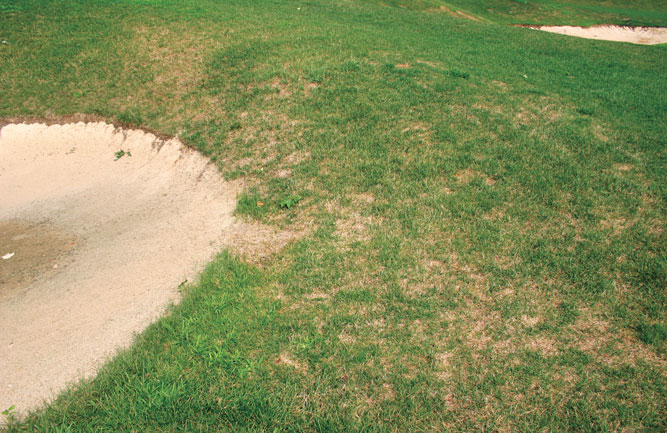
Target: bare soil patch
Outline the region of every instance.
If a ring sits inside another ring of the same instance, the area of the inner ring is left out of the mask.
[[[592,39],[633,43],[638,44],[653,45],[658,44],[667,43],[667,28],[662,27],[637,27],[606,25],[601,25],[597,26],[586,27],[570,26],[524,26],[528,28],[577,37]]]
[[[52,272],[65,264],[68,255],[76,245],[77,241],[76,237],[64,231],[46,224],[33,224],[15,220],[11,221],[0,221],[0,256],[6,257],[0,261],[0,299],[11,294],[15,290],[28,286],[30,283],[46,273]]]
[[[94,375],[99,365],[119,349],[131,344],[134,333],[141,331],[179,298],[178,285],[185,281],[193,281],[206,264],[223,248],[230,247],[252,256],[269,254],[276,251],[266,245],[284,245],[290,237],[256,224],[237,222],[233,215],[241,184],[225,182],[214,165],[198,153],[184,146],[176,139],[164,140],[144,131],[120,129],[105,123],[80,123],[64,125],[10,124],[0,129],[0,256],[15,253],[0,262],[0,411],[14,404],[20,415],[49,400],[69,384]],[[258,235],[270,238],[266,243],[258,239]]]

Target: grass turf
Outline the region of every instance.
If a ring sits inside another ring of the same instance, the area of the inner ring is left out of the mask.
[[[609,24],[639,26],[665,26],[667,22],[667,0],[635,0],[631,2],[624,0],[453,0],[445,2],[435,1],[427,3],[426,0],[415,0],[407,3],[424,10],[439,11],[470,18],[510,24],[540,24],[563,25],[579,25],[586,26],[600,24]],[[406,5],[404,0],[390,0],[390,4],[397,5]]]
[[[483,23],[429,10],[436,2],[408,2],[399,8],[373,1],[26,1],[4,1],[0,6],[0,117],[60,119],[78,112],[177,135],[212,158],[228,178],[243,177],[249,186],[239,200],[238,215],[285,228],[308,228],[307,234],[282,253],[254,265],[225,252],[209,266],[198,285],[186,288],[183,302],[139,337],[135,345],[105,366],[96,379],[73,388],[48,407],[8,427],[10,431],[664,431],[667,261],[665,235],[666,68],[666,49],[570,38],[502,25],[530,21],[535,15],[515,2],[452,2],[485,19]],[[590,10],[582,20],[604,20],[621,2],[559,2],[566,11]],[[646,1],[631,13],[643,20],[664,24],[665,8]]]

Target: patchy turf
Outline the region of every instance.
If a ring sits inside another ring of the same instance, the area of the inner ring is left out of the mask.
[[[477,21],[429,11],[436,1],[392,7],[372,1],[125,1],[6,1],[0,10],[1,116],[55,118],[83,113],[176,135],[212,158],[228,178],[242,178],[248,187],[239,200],[238,215],[307,234],[279,255],[255,265],[225,252],[211,265],[198,286],[188,288],[183,303],[139,337],[136,344],[102,369],[97,379],[74,388],[44,410],[8,428],[12,431],[475,431],[665,431],[667,264],[665,222],[667,108],[665,104],[667,52],[664,46],[649,47],[569,38],[494,23],[542,21],[561,25],[564,18],[550,12],[502,12],[523,3],[496,1],[494,13],[466,1],[464,12],[481,18]],[[664,24],[665,6],[645,1],[633,13],[646,23]],[[593,10],[591,21],[606,19],[590,1],[562,3],[572,11]]]

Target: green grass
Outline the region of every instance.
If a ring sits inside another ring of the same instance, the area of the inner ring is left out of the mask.
[[[667,26],[667,1],[663,0],[510,0],[449,0],[443,3],[451,9],[464,11],[477,17],[503,23],[522,24],[581,25],[585,26],[599,24],[612,24],[638,26]]]
[[[587,26],[599,24],[611,24],[637,26],[667,26],[667,1],[663,0],[497,0],[385,0],[381,2],[374,0],[359,0],[369,4],[380,4],[397,8],[417,10],[429,13],[442,13],[475,20],[508,24],[530,24],[575,25]]]
[[[74,387],[48,407],[7,428],[14,431],[665,431],[665,391],[667,253],[665,206],[667,123],[666,47],[582,40],[506,26],[538,17],[558,21],[586,9],[592,22],[616,15],[621,2],[561,2],[562,15],[540,3],[539,13],[521,9],[522,2],[459,2],[463,10],[486,20],[480,22],[431,11],[440,3],[355,1],[2,1],[0,11],[0,111],[3,119],[60,118],[82,113],[178,136],[213,159],[228,179],[243,178],[249,188],[239,198],[238,216],[289,229],[307,227],[306,234],[257,268],[225,251],[208,267],[199,285],[185,289],[184,300],[102,370],[96,379]],[[665,4],[637,2],[632,17],[664,25]]]

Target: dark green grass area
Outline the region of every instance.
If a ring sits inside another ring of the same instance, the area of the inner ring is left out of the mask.
[[[485,23],[431,11],[431,2],[406,2],[405,8],[369,1],[36,1],[0,2],[0,103],[0,117],[58,119],[80,113],[176,135],[209,156],[229,179],[243,179],[248,187],[239,198],[237,215],[305,234],[255,268],[225,252],[209,266],[199,285],[186,289],[182,304],[140,336],[132,348],[105,366],[96,379],[72,389],[47,408],[8,428],[16,431],[665,431],[667,245],[665,235],[667,48],[577,39],[498,24],[535,16],[527,12],[510,20],[502,12],[509,2],[492,2],[500,12],[481,16]],[[664,17],[666,9],[651,2],[637,2],[638,16]],[[567,2],[573,9],[595,6],[598,2]],[[600,7],[621,7],[619,2],[599,2]]]

